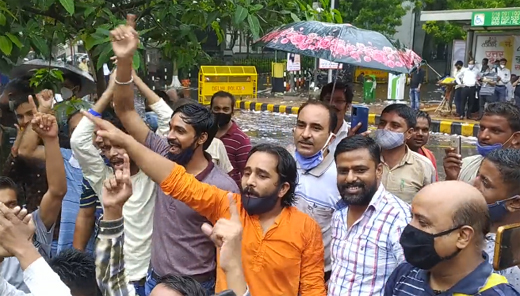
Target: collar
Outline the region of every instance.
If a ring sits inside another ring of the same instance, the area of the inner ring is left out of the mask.
[[[380,201],[383,197],[386,190],[382,184],[381,182],[380,184],[377,191],[376,192],[373,196],[366,210],[365,209],[365,214],[370,208],[377,209],[378,209],[378,205],[382,204]],[[342,199],[340,199],[336,204],[335,208],[337,209],[335,210],[342,210],[347,208],[348,207],[348,203]]]
[[[413,155],[413,151],[410,150],[407,145],[405,145],[405,154],[397,166],[398,167],[402,166],[406,164],[413,164],[415,159],[414,159]],[[382,153],[381,155],[381,161],[386,164],[386,161],[385,163]]]
[[[232,136],[235,132],[235,131],[239,129],[238,126],[235,121],[231,120],[233,121],[231,121],[232,123],[230,127],[226,133],[225,132],[224,136]]]
[[[329,168],[334,162],[334,157],[333,153],[329,150],[326,157],[323,160],[319,165],[307,171],[303,170],[297,160],[296,162],[298,171],[299,171],[304,175],[309,174],[313,176],[318,178],[322,176]]]
[[[203,182],[203,181],[210,173],[213,169],[214,168],[214,164],[212,160],[212,158],[210,154],[204,151],[204,157],[208,160],[208,164],[206,168],[197,175],[195,177],[197,180]]]
[[[457,283],[451,288],[444,293],[447,295],[458,294],[477,295],[480,289],[484,287],[489,277],[493,271],[492,267],[488,260],[488,256],[485,252],[481,252],[484,260],[479,266],[464,278]],[[429,272],[425,270],[419,270],[418,275],[419,279],[423,281],[427,285],[430,290],[431,288],[429,285]]]
[[[336,139],[341,137],[343,134],[347,135],[348,133],[348,124],[344,119],[343,122],[340,128],[336,134]]]

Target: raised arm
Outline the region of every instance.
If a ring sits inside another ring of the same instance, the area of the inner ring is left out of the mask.
[[[45,148],[45,161],[48,189],[42,199],[40,206],[40,217],[46,228],[50,229],[55,223],[61,210],[62,201],[67,191],[67,181],[65,171],[64,162],[59,145],[58,132],[58,126],[55,116],[48,114],[36,113],[31,123],[33,131],[38,136],[42,138]],[[30,99],[30,103],[35,104]]]
[[[134,98],[134,87],[135,77],[132,77],[133,70],[132,67],[134,53],[138,46],[139,41],[137,33],[133,28],[135,24],[135,16],[129,16],[127,22],[127,26],[120,26],[111,32],[113,50],[117,59],[117,65],[114,92],[114,106],[116,114],[129,134],[133,136],[138,142],[144,144],[148,134],[149,128],[139,115],[135,109],[133,98]]]

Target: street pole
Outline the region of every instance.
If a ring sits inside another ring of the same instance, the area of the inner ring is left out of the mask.
[[[329,69],[328,72],[328,83],[331,83],[332,82],[333,72],[332,74],[332,69]],[[336,2],[335,0],[331,0],[331,13],[334,18],[334,14],[333,10],[335,9],[335,2]]]

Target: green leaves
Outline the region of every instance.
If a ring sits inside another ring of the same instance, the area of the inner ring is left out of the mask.
[[[11,41],[8,37],[4,36],[0,36],[0,51],[2,51],[5,55],[10,56],[11,54],[12,49],[13,45]]]
[[[0,26],[5,26],[6,22],[6,17],[1,11],[0,13]]]
[[[58,0],[65,9],[71,16],[74,15],[75,10],[74,1],[75,0]],[[26,1],[28,0],[24,0]]]
[[[237,5],[236,8],[234,18],[233,20],[234,24],[238,26],[240,24],[248,17],[249,13],[247,9],[240,5]]]
[[[6,33],[6,35],[10,40],[13,44],[14,44],[19,48],[21,48],[23,45],[22,44],[16,36],[10,33]]]
[[[252,34],[254,39],[258,39],[260,36],[259,37],[261,27],[258,19],[256,16],[249,14],[247,17],[247,19],[251,33]]]

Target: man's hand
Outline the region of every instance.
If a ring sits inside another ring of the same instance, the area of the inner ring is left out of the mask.
[[[202,225],[201,229],[215,244],[217,248],[220,248],[220,260],[221,268],[226,272],[232,269],[241,269],[242,267],[241,257],[242,243],[242,231],[243,229],[236,203],[232,193],[228,193],[229,203],[229,210],[231,214],[230,219],[219,219],[213,227],[206,223]]]
[[[96,133],[100,138],[108,139],[113,146],[124,147],[128,140],[130,136],[117,128],[109,122],[94,116],[88,112],[83,110],[81,112],[84,116],[88,118],[96,125],[98,129]]]
[[[352,127],[348,130],[347,137],[351,137],[356,135],[358,131],[362,126],[362,124],[360,121],[356,126]],[[367,136],[370,135],[371,131],[368,130],[360,134],[363,136]]]
[[[116,28],[110,32],[110,36],[112,41],[112,45],[114,53],[119,60],[125,60],[132,59],[134,54],[138,47],[139,43],[139,36],[137,32],[134,28],[135,26],[135,15],[127,14],[127,20],[126,25],[121,25]]]
[[[116,170],[112,177],[104,181],[104,186],[102,190],[103,204],[105,211],[110,208],[122,208],[126,202],[131,196],[133,192],[132,187],[132,183],[130,177],[130,162],[128,154],[123,154],[124,162],[122,170]]]
[[[26,245],[25,242],[29,242],[32,246],[32,241],[35,231],[35,227],[30,214],[28,214],[27,210],[16,207],[13,209],[8,208],[6,205],[0,202],[0,238],[0,259],[15,256],[15,250],[20,247]]]
[[[446,175],[446,180],[457,180],[462,166],[462,156],[456,153],[456,152],[455,148],[450,147],[445,149],[446,154],[443,161],[443,164]]]
[[[56,119],[53,115],[39,112],[36,112],[31,122],[32,128],[42,139],[49,138],[54,138],[58,137],[59,128]],[[33,96],[29,96],[29,102],[32,106],[34,111],[36,110],[36,106],[32,97]]]
[[[52,91],[47,89],[40,91],[40,93],[36,94],[36,97],[38,101],[39,107],[38,106],[38,111],[44,113],[51,113],[52,111],[53,104],[54,100],[54,95]]]

